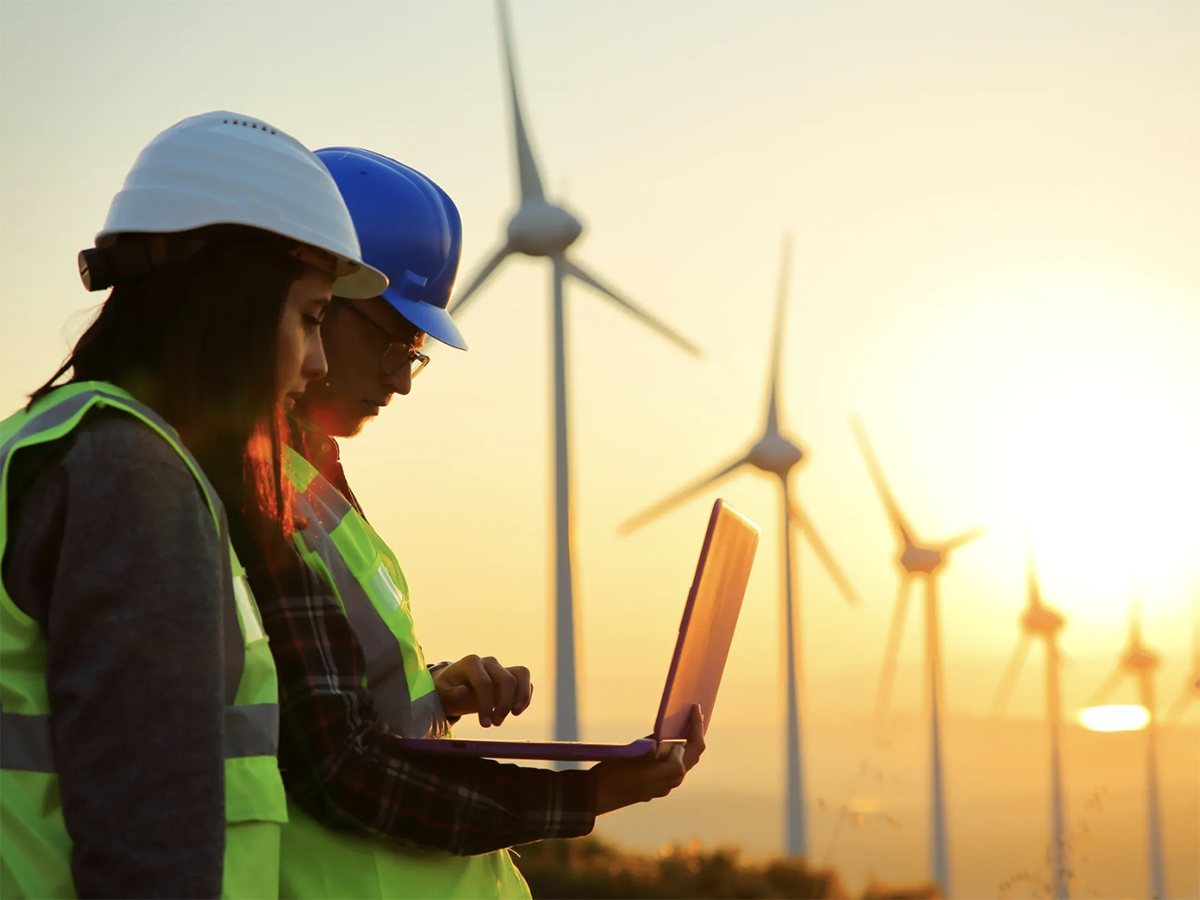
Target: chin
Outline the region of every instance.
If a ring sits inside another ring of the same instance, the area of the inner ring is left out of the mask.
[[[331,427],[326,429],[327,433],[336,438],[350,438],[358,435],[372,417],[347,413],[347,414],[329,423]]]
[[[365,418],[346,410],[337,410],[326,408],[316,409],[309,406],[300,411],[303,416],[324,433],[335,438],[351,437],[359,433],[366,422]]]
[[[363,429],[369,420],[368,418],[364,418],[352,423],[346,424],[331,435],[338,438],[351,438],[358,435]]]

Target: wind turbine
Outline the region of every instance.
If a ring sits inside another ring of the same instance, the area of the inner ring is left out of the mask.
[[[1116,668],[1094,694],[1089,707],[1104,703],[1126,676],[1136,680],[1141,704],[1148,714],[1146,776],[1148,813],[1150,887],[1150,898],[1165,898],[1161,844],[1160,811],[1158,798],[1157,733],[1158,720],[1154,693],[1153,676],[1160,664],[1160,657],[1146,646],[1142,641],[1139,605],[1135,603],[1131,611],[1128,644]]]
[[[1165,721],[1173,724],[1178,722],[1186,712],[1192,703],[1200,699],[1200,592],[1198,592],[1193,605],[1193,627],[1191,653],[1191,666],[1183,689],[1167,714]]]
[[[792,525],[801,530],[849,603],[858,603],[857,595],[809,518],[792,498],[789,486],[790,473],[801,461],[803,454],[800,448],[781,431],[779,374],[780,370],[784,316],[789,278],[791,241],[785,237],[778,285],[764,427],[760,437],[746,449],[711,472],[628,520],[620,528],[627,533],[649,522],[745,465],[749,465],[778,478],[781,486],[783,613],[786,642],[787,724],[787,791],[785,803],[785,845],[788,856],[802,856],[807,854],[807,841],[800,734],[799,666],[796,636],[799,629],[799,609],[793,594],[792,547]]]
[[[993,710],[993,716],[1000,717],[1025,663],[1031,644],[1036,640],[1044,641],[1046,657],[1046,714],[1050,732],[1051,767],[1052,857],[1055,896],[1061,900],[1069,897],[1065,851],[1066,837],[1062,785],[1060,740],[1062,718],[1060,680],[1061,659],[1057,640],[1066,622],[1062,615],[1043,604],[1035,567],[1031,558],[1027,565],[1028,605],[1020,620],[1022,634],[1001,680]]]
[[[572,528],[566,384],[565,316],[563,290],[565,278],[572,277],[595,289],[626,312],[692,354],[701,355],[698,347],[603,283],[565,253],[580,236],[584,226],[573,214],[547,200],[523,118],[515,78],[507,2],[496,0],[512,108],[519,189],[518,208],[509,220],[506,236],[450,307],[450,313],[462,312],[480,288],[506,258],[515,254],[549,258],[552,264],[555,487],[555,598],[553,627],[555,634],[555,688],[554,737],[558,740],[579,740],[577,693],[575,610],[572,567],[571,532]]]
[[[875,719],[877,730],[882,731],[891,697],[892,686],[912,582],[921,577],[925,585],[925,650],[926,686],[930,716],[931,778],[931,871],[943,897],[951,897],[945,809],[941,728],[943,684],[937,597],[937,576],[944,566],[951,551],[975,539],[982,533],[980,528],[969,530],[939,544],[920,544],[912,528],[894,500],[861,422],[852,418],[851,423],[870,473],[900,541],[900,553],[897,560],[902,572],[889,632],[876,702]]]

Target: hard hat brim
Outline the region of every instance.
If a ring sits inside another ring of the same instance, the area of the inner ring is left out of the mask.
[[[356,263],[357,269],[350,273],[337,278],[333,286],[333,295],[355,300],[361,300],[368,299],[386,294],[388,279],[382,272],[364,263]]]
[[[467,350],[468,346],[457,326],[446,309],[423,302],[402,297],[395,288],[389,288],[380,295],[410,323],[431,337],[451,347],[462,350]]]

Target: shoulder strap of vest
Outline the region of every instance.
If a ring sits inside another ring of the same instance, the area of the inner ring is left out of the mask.
[[[285,454],[287,475],[297,492],[304,492],[319,474],[318,470],[298,451],[293,447],[289,446]]]
[[[222,507],[213,487],[189,451],[181,442],[174,428],[155,411],[118,386],[107,382],[78,382],[65,385],[51,392],[29,408],[5,420],[0,431],[0,472],[5,469],[9,455],[34,435],[45,436],[47,440],[53,440],[70,432],[92,408],[100,406],[122,410],[139,419],[156,432],[179,454],[199,484],[215,523],[222,529]]]
[[[91,409],[99,406],[121,410],[137,418],[161,436],[179,455],[199,485],[223,545],[229,548],[229,571],[242,568],[236,561],[222,504],[213,487],[190,452],[181,442],[174,428],[155,411],[118,386],[107,382],[90,381],[69,383],[51,392],[30,407],[5,420],[0,433],[0,503],[6,503],[5,477],[10,454],[38,438],[49,441],[70,433]],[[242,626],[237,607],[225,604],[225,652],[231,661],[244,660]],[[241,677],[240,668],[226,685],[231,704]],[[7,540],[7,525],[0,522],[0,555]]]

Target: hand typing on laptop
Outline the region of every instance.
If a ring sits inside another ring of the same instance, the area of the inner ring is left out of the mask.
[[[508,714],[519,715],[528,708],[533,692],[529,670],[524,666],[504,667],[493,657],[481,657],[472,654],[455,662],[434,667],[431,671],[435,686],[445,714],[451,718],[478,713],[480,726],[486,727],[501,725]]]
[[[639,758],[618,758],[599,762],[591,770],[596,776],[596,813],[600,814],[665,796],[682,783],[687,772],[696,765],[705,748],[704,731],[704,718],[699,705],[693,705],[689,716],[686,741],[684,745],[660,744],[655,752]]]

